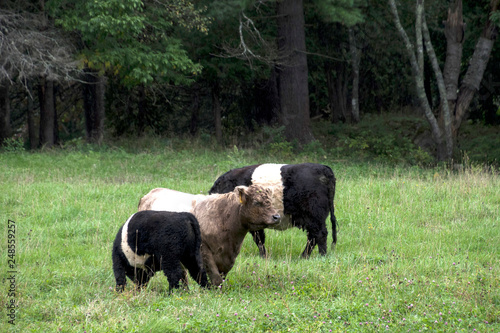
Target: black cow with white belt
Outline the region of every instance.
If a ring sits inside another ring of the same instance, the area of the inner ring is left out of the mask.
[[[273,193],[272,198],[274,206],[282,217],[281,222],[270,228],[278,230],[285,230],[291,227],[296,227],[306,230],[308,241],[302,254],[302,258],[308,258],[316,245],[318,245],[319,253],[324,256],[327,252],[327,235],[326,220],[329,214],[332,225],[332,248],[336,245],[337,237],[336,218],[334,214],[334,200],[336,181],[334,174],[331,168],[325,165],[309,163],[301,164],[263,164],[253,165],[231,170],[223,174],[216,181],[208,193],[226,193],[232,191],[236,186],[241,185],[249,186],[253,184],[257,184],[271,189]],[[266,257],[265,240],[264,230],[250,232],[251,233],[262,257]]]
[[[201,240],[200,228],[197,220],[192,213],[144,210],[133,214],[119,230],[114,241],[112,252],[113,268],[116,281],[116,290],[122,292],[126,284],[126,277],[130,278],[137,286],[142,287],[146,285],[155,272],[162,270],[168,279],[170,292],[175,288],[179,288],[179,281],[188,282],[184,267],[195,281],[202,287],[208,287],[207,275],[204,269],[200,250]]]

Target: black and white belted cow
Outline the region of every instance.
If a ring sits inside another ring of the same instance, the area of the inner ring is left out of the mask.
[[[332,234],[333,240],[332,247],[336,245],[337,237],[336,218],[334,214],[334,200],[336,181],[334,174],[331,168],[325,165],[309,163],[301,164],[258,164],[230,170],[219,177],[210,190],[210,194],[231,192],[237,185],[259,185],[271,189],[273,193],[272,197],[273,205],[282,217],[280,224],[269,227],[276,230],[285,230],[293,226],[306,230],[308,241],[302,254],[302,258],[308,258],[316,245],[318,245],[319,253],[324,256],[327,252],[327,235],[326,220],[329,214],[332,225]],[[251,233],[262,257],[266,257],[265,238],[264,230],[258,230]]]
[[[194,280],[202,287],[208,287],[207,275],[203,266],[200,249],[202,240],[198,221],[193,214],[185,212],[173,212],[146,210],[132,214],[116,235],[112,250],[113,269],[116,281],[116,290],[122,292],[126,284],[126,277],[130,278],[139,287],[145,286],[154,274],[162,269],[169,282],[169,291],[175,288],[179,288],[179,281],[187,282],[186,269]]]

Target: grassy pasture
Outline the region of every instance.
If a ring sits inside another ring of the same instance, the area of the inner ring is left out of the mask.
[[[294,157],[264,156],[251,151],[225,151],[213,152],[199,148],[188,148],[183,150],[163,149],[141,153],[130,153],[117,148],[102,152],[80,151],[0,154],[0,219],[2,223],[0,245],[3,255],[0,264],[2,313],[0,319],[0,332],[166,332],[177,331],[230,332],[262,331],[321,332],[367,331],[500,332],[500,181],[497,173],[472,167],[453,172],[443,168],[425,169],[410,167],[358,164],[336,161],[325,156],[315,157],[300,155]],[[123,294],[115,294],[111,260],[111,245],[118,229],[136,209],[140,197],[154,187],[166,187],[192,193],[206,192],[218,175],[234,167],[263,162],[299,163],[307,161],[330,165],[337,176],[336,213],[340,226],[338,246],[325,257],[319,256],[316,248],[310,260],[299,259],[306,242],[306,234],[297,229],[280,232],[267,231],[267,242],[270,258],[264,261],[248,235],[239,256],[222,289],[202,290],[191,280],[190,290],[179,290],[168,296],[168,282],[161,272],[154,277],[146,290],[137,293],[130,283]],[[7,248],[9,219],[16,222],[16,251],[15,298],[8,296],[10,287]],[[17,306],[15,325],[8,324],[6,305],[14,299]]]

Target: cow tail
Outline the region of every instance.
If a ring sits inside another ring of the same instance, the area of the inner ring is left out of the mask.
[[[329,178],[330,180],[328,188],[328,197],[330,214],[330,218],[332,225],[332,236],[333,240],[332,242],[333,246],[335,246],[337,242],[337,227],[338,225],[337,220],[334,213],[334,200],[336,185],[336,179],[333,173],[333,171]]]

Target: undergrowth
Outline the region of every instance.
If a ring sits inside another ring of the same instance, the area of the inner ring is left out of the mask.
[[[421,117],[409,114],[365,114],[359,124],[331,123],[327,121],[312,121],[312,129],[316,140],[306,145],[286,141],[283,126],[279,127],[253,125],[254,131],[235,136],[225,135],[223,144],[218,144],[213,135],[204,131],[195,136],[161,136],[151,132],[139,137],[134,136],[108,137],[104,143],[98,146],[86,143],[83,137],[63,142],[54,149],[61,148],[66,151],[93,152],[121,151],[129,153],[158,153],[198,149],[219,152],[233,149],[232,155],[238,154],[238,150],[249,156],[265,158],[267,156],[290,160],[298,156],[327,160],[332,159],[348,162],[360,162],[381,163],[391,165],[414,165],[426,167],[435,166],[435,155],[428,123]],[[456,145],[452,164],[478,164],[498,167],[500,159],[500,126],[485,126],[469,121],[462,125]],[[4,152],[23,152],[26,148],[20,139],[8,139],[0,150]]]

